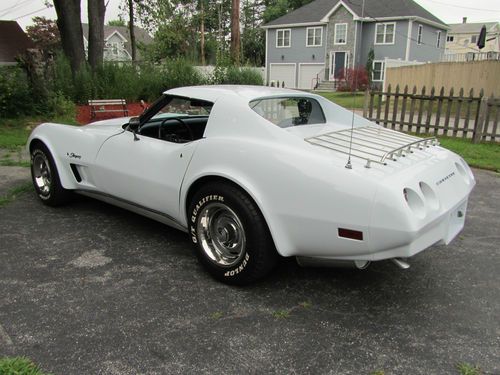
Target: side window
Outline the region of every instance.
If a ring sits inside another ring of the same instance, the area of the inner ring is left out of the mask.
[[[417,40],[417,44],[420,45],[423,43],[423,25],[419,25],[418,28]]]
[[[206,101],[182,97],[172,96],[166,96],[153,111],[154,115],[145,123],[140,128],[138,132],[141,135],[166,141],[176,143],[184,143],[196,140],[203,137],[204,133],[213,104]]]
[[[384,80],[385,62],[383,61],[373,61],[372,80],[375,81],[382,81]]]
[[[272,98],[258,99],[250,102],[249,104],[253,111],[272,123],[283,128],[294,126],[317,124],[325,123],[326,121],[323,111],[320,105],[315,99],[306,97],[282,97],[278,98]]]
[[[291,45],[290,37],[291,35],[291,29],[278,29],[276,32],[276,46],[277,48],[281,48],[290,47]]]

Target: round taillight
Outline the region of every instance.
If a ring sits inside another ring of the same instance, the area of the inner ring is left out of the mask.
[[[414,213],[417,217],[421,218],[425,217],[426,211],[425,213],[425,208],[423,200],[420,197],[417,192],[410,188],[404,188],[403,191],[403,195],[409,207]]]
[[[435,210],[439,208],[439,201],[436,194],[432,188],[427,184],[423,181],[419,182],[419,186],[425,201],[425,204],[427,204],[429,208]]]
[[[466,171],[464,167],[461,163],[455,162],[455,166],[460,175],[464,180],[467,184],[470,184],[470,178],[467,171]]]

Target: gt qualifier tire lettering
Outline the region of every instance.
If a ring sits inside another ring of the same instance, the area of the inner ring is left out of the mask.
[[[191,241],[194,245],[196,254],[200,262],[213,277],[228,284],[239,285],[244,285],[254,282],[269,273],[276,263],[278,256],[267,225],[257,205],[247,193],[237,186],[229,182],[221,181],[214,181],[202,186],[194,195],[187,210],[188,228]]]
[[[196,221],[196,217],[201,206],[205,203],[211,201],[219,201],[224,202],[224,197],[217,195],[209,195],[200,200],[196,205],[194,209],[192,214],[191,221],[194,224]]]

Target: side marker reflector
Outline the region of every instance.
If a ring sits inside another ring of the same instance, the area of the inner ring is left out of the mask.
[[[339,237],[342,237],[357,240],[362,241],[363,239],[363,232],[349,229],[343,228],[338,228],[338,233]]]

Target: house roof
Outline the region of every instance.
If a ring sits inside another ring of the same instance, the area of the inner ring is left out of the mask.
[[[459,33],[470,34],[475,33],[479,33],[483,25],[487,26],[486,27],[487,31],[493,31],[492,29],[499,24],[496,22],[481,22],[477,23],[465,23],[449,24],[450,29],[449,32],[451,34]]]
[[[264,27],[275,27],[281,25],[289,25],[307,23],[321,23],[323,18],[333,9],[341,3],[345,4],[357,17],[362,17],[362,0],[315,0],[308,4],[264,25]],[[445,23],[412,0],[365,0],[364,17],[373,19],[402,18],[417,17],[435,23],[440,24],[446,27]]]
[[[15,58],[29,48],[35,48],[34,44],[24,32],[16,21],[0,20],[0,64],[12,63],[16,62]]]
[[[127,26],[114,26],[104,25],[104,36],[105,40],[117,32],[124,38],[125,38],[128,43],[125,43],[125,48],[131,55],[130,36],[129,30]],[[153,40],[146,30],[136,26],[134,26],[135,38],[137,43],[150,44]],[[89,27],[87,23],[82,23],[83,35],[88,40]]]

